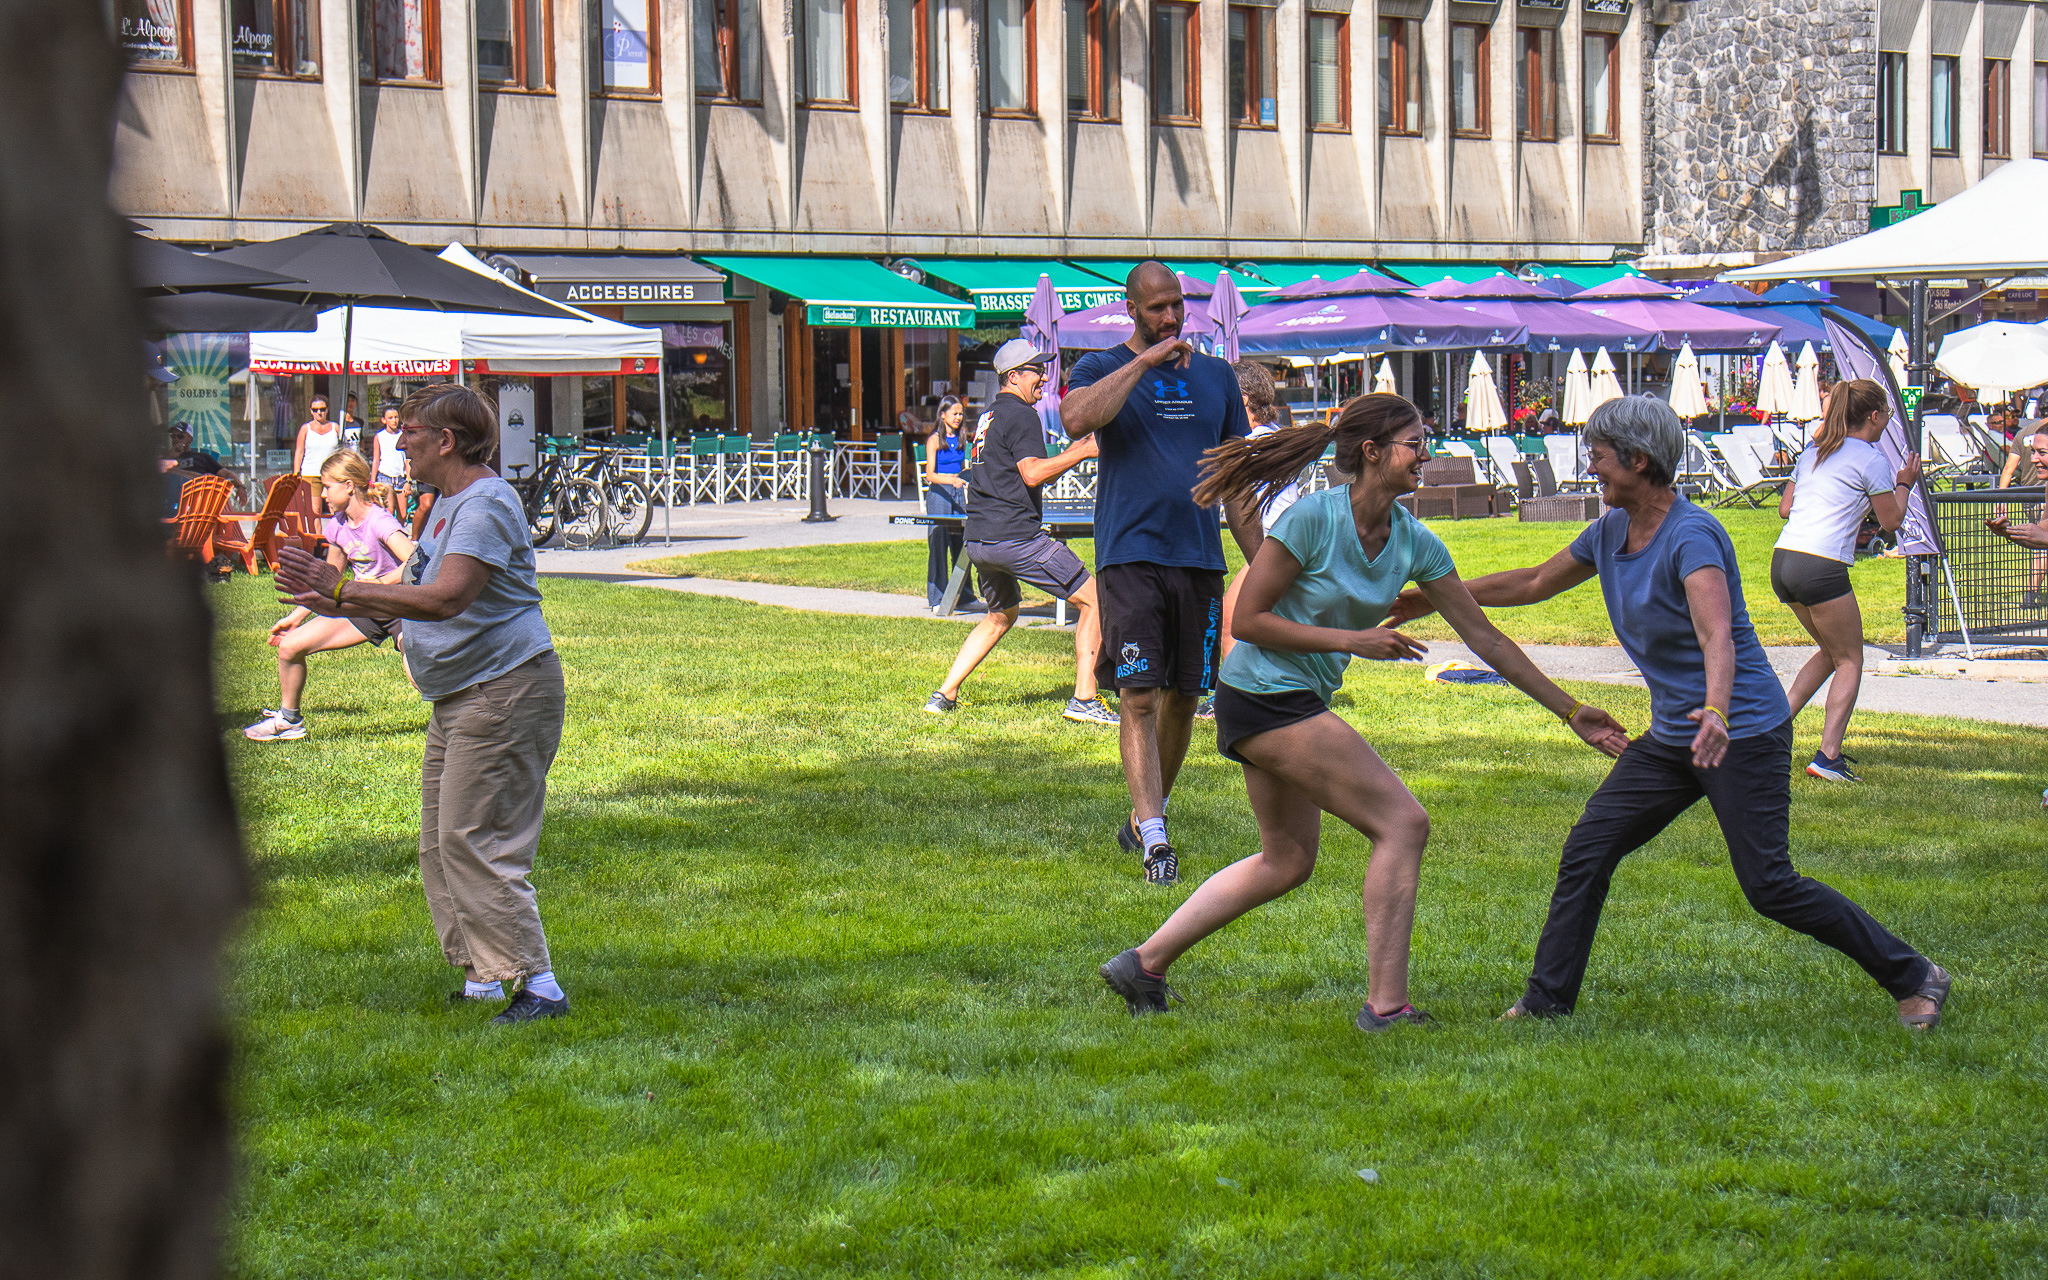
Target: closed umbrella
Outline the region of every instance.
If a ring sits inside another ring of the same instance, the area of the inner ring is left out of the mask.
[[[1787,415],[1798,422],[1811,422],[1820,419],[1823,414],[1819,392],[1819,360],[1812,344],[1808,343],[1803,346],[1797,362],[1797,374],[1794,384],[1793,405]]]
[[[1624,394],[1620,387],[1613,362],[1605,347],[1600,347],[1591,365],[1588,393],[1583,407],[1588,417],[1595,408],[1609,401],[1622,398]]]
[[[1790,368],[1780,345],[1773,339],[1764,358],[1759,385],[1756,407],[1759,411],[1771,414],[1789,415],[1793,408],[1794,390]]]
[[[1903,387],[1908,385],[1908,351],[1904,330],[1895,330],[1886,352],[1887,359],[1897,386]]]
[[[1709,409],[1702,385],[1696,356],[1689,345],[1683,345],[1675,365],[1669,400],[1670,407],[1680,418],[1689,420],[1705,415]]]
[[[1582,352],[1575,348],[1571,353],[1565,374],[1560,415],[1566,425],[1579,426],[1584,424],[1589,413],[1590,384],[1588,368]]]
[[[1045,367],[1045,385],[1056,401],[1061,381],[1058,328],[1063,313],[1049,275],[1041,273],[1025,313],[1021,336],[1037,350],[1052,357]]]
[[[1468,433],[1481,435],[1498,434],[1508,423],[1487,357],[1482,353],[1475,353],[1468,376],[1465,427]]]
[[[1383,357],[1374,379],[1372,391],[1377,394],[1398,394],[1395,379],[1389,359]]]
[[[1229,271],[1225,270],[1218,273],[1208,308],[1210,321],[1216,336],[1218,352],[1224,360],[1234,363],[1239,359],[1239,326],[1248,309]]]

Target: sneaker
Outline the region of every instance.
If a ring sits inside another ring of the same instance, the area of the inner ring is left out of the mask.
[[[1401,1023],[1426,1024],[1433,1021],[1427,1013],[1410,1004],[1405,1004],[1399,1009],[1384,1015],[1374,1012],[1369,1000],[1362,1007],[1354,1023],[1359,1030],[1370,1033],[1386,1032]]]
[[[1177,884],[1179,880],[1177,855],[1170,845],[1154,845],[1147,851],[1144,861],[1144,877],[1147,883],[1162,886]]]
[[[304,739],[307,734],[307,726],[303,717],[297,720],[286,720],[278,710],[265,708],[262,719],[246,727],[243,731],[245,737],[253,741],[279,741]]]
[[[1129,949],[1120,953],[1099,967],[1098,972],[1108,986],[1124,999],[1131,1016],[1169,1012],[1169,999],[1186,1003],[1185,999],[1170,987],[1164,978],[1147,973],[1141,966],[1136,949]]]
[[[933,715],[943,715],[954,711],[958,704],[956,699],[948,698],[941,692],[934,691],[930,696],[924,707],[925,713]]]
[[[2042,593],[2038,590],[2028,590],[2023,593],[2020,602],[2022,608],[2033,609],[2039,608],[2041,604],[2040,598]]]
[[[1089,699],[1070,698],[1061,715],[1069,721],[1107,725],[1116,725],[1121,722],[1118,713],[1108,708],[1101,697],[1098,695]]]
[[[1136,854],[1142,853],[1143,847],[1134,819],[1127,819],[1126,824],[1118,830],[1116,837],[1119,846],[1125,853]],[[2044,802],[2044,807],[2048,807],[2048,802]]]
[[[566,996],[561,1000],[550,1000],[526,989],[521,989],[512,999],[507,1008],[489,1021],[493,1024],[506,1025],[545,1018],[558,1018],[569,1014],[569,1002]]]
[[[1850,769],[1849,764],[1855,759],[1844,754],[1831,759],[1827,757],[1820,751],[1816,751],[1814,758],[1806,767],[1806,773],[1813,777],[1840,782],[1861,782],[1861,778]]]
[[[1211,696],[1202,699],[1198,704],[1195,715],[1198,719],[1215,720],[1215,698]]]

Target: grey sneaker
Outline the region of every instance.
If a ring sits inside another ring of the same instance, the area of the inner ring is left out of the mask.
[[[1187,1003],[1162,977],[1149,974],[1141,966],[1136,949],[1127,949],[1099,967],[1098,972],[1108,986],[1124,999],[1131,1016],[1169,1012],[1169,999]]]
[[[288,719],[278,710],[264,709],[263,718],[244,728],[243,733],[246,738],[258,742],[299,740],[307,737],[307,727],[303,716],[297,720]]]
[[[1070,698],[1062,713],[1064,719],[1075,722],[1117,726],[1121,722],[1118,713],[1108,708],[1099,695],[1088,699]]]
[[[941,692],[934,691],[930,696],[924,707],[925,713],[933,715],[943,715],[954,711],[958,706],[957,700],[947,697]]]
[[[1215,700],[1213,695],[1199,700],[1195,715],[1197,719],[1214,720],[1216,715],[1215,708]]]
[[[1362,1007],[1354,1023],[1359,1030],[1370,1033],[1386,1032],[1401,1023],[1426,1024],[1433,1021],[1427,1013],[1410,1004],[1404,1004],[1401,1008],[1384,1015],[1376,1013],[1368,1000]]]
[[[1144,861],[1144,877],[1147,883],[1162,886],[1177,884],[1179,880],[1177,856],[1171,845],[1154,845],[1147,851]]]

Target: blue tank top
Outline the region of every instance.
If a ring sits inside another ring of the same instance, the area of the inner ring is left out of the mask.
[[[962,471],[965,460],[965,451],[960,442],[958,435],[947,438],[934,457],[934,470],[939,473],[948,474],[958,474]]]

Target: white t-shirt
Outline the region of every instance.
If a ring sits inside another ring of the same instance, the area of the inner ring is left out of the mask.
[[[1269,531],[1274,527],[1280,516],[1301,497],[1299,479],[1275,491],[1261,510],[1261,527]],[[1272,433],[1280,429],[1280,424],[1261,424],[1253,427],[1248,438],[1255,439]],[[1321,466],[1319,460],[1312,465]]]
[[[381,448],[378,458],[377,476],[389,480],[402,480],[405,474],[406,457],[398,448],[401,432],[394,430],[388,432],[380,428],[375,437],[375,441]]]
[[[1856,537],[1872,496],[1893,491],[1896,471],[1875,444],[1849,437],[1823,462],[1817,462],[1818,448],[1810,446],[1799,458],[1792,478],[1795,488],[1792,512],[1775,546],[1846,563],[1854,563]]]

